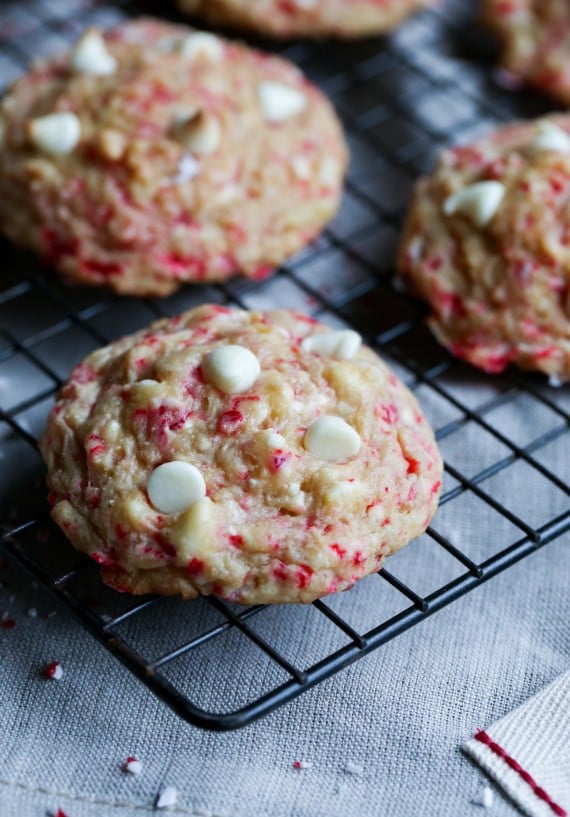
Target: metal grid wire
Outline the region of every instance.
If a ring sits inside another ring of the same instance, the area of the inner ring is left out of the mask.
[[[472,25],[472,0],[450,0],[439,9],[419,14],[388,39],[346,44],[296,44],[279,47],[331,96],[344,120],[353,156],[342,211],[322,237],[263,283],[235,279],[223,286],[188,288],[165,300],[120,299],[103,290],[68,289],[38,260],[3,243],[0,303],[0,514],[2,547],[54,593],[111,652],[184,718],[207,729],[229,729],[242,726],[286,702],[435,612],[570,528],[570,397],[567,390],[550,388],[543,378],[514,372],[489,378],[453,359],[433,341],[423,322],[423,308],[392,287],[393,257],[400,224],[414,179],[430,168],[443,145],[472,139],[497,122],[545,112],[545,102],[531,95],[512,97],[492,84],[486,41]],[[164,315],[171,315],[204,301],[237,304],[246,308],[300,307],[331,326],[351,326],[359,330],[416,393],[434,427],[446,460],[444,488],[439,513],[427,534],[390,559],[387,568],[359,583],[352,591],[307,606],[239,608],[211,597],[184,604],[181,600],[126,597],[102,586],[93,563],[71,549],[48,519],[42,466],[35,446],[56,391],[76,363],[91,350]],[[110,5],[78,0],[29,0],[0,6],[0,78],[4,86],[24,70],[30,59],[62,49],[87,25],[111,25],[128,14],[157,9],[125,0]],[[492,542],[481,540],[481,520],[493,533]]]

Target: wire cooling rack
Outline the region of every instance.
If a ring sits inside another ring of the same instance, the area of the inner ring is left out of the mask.
[[[417,15],[390,38],[349,44],[295,44],[279,47],[332,97],[345,123],[353,157],[341,213],[321,238],[262,284],[236,279],[223,286],[188,288],[165,300],[120,299],[102,290],[67,289],[38,260],[3,243],[0,301],[0,539],[5,550],[73,612],[86,628],[167,704],[193,724],[217,730],[241,727],[296,696],[398,635],[570,528],[570,395],[539,378],[514,372],[489,378],[454,360],[434,342],[424,325],[422,307],[391,286],[395,243],[414,178],[431,167],[442,146],[475,138],[495,123],[545,112],[545,101],[531,95],[511,96],[493,84],[486,37],[476,34],[471,0],[449,0],[442,8]],[[251,308],[291,307],[303,309],[333,326],[354,326],[376,347],[417,395],[433,425],[446,460],[444,489],[438,514],[430,531],[388,561],[388,567],[358,583],[352,591],[307,606],[238,608],[211,597],[187,603],[172,599],[126,597],[103,586],[91,561],[72,550],[49,520],[45,499],[44,472],[35,446],[56,391],[75,363],[97,346],[141,327],[158,316],[171,315],[204,301],[228,302]],[[4,86],[24,70],[30,59],[62,49],[87,25],[111,25],[127,15],[155,9],[126,1],[106,5],[80,0],[33,0],[0,5],[0,79]]]

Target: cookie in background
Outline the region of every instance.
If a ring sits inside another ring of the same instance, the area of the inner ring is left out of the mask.
[[[455,355],[490,373],[502,372],[510,363],[550,375],[554,384],[570,379],[570,246],[568,194],[570,190],[570,117],[561,116],[509,125],[473,144],[457,147],[443,152],[434,173],[418,182],[406,220],[399,256],[399,274],[417,295],[425,299],[430,307],[429,325],[439,341]]]
[[[259,34],[285,38],[298,36],[312,38],[325,37],[346,38],[365,37],[390,31],[414,11],[434,4],[436,0],[356,0],[260,0],[177,0],[179,8],[184,12],[215,25],[229,26],[242,30],[249,30]]]
[[[529,84],[556,99],[564,105],[570,104],[570,3],[565,0],[484,0],[482,18],[485,25],[497,35],[502,49],[500,60],[505,75],[504,80],[508,85]]]
[[[185,282],[221,281],[236,273],[259,280],[317,236],[338,207],[348,155],[339,121],[325,96],[290,62],[202,32],[149,19],[127,22],[105,33],[93,28],[85,32],[70,52],[38,64],[12,86],[0,105],[3,135],[0,156],[0,229],[15,242],[40,254],[70,282],[106,286],[122,294],[166,296]]]

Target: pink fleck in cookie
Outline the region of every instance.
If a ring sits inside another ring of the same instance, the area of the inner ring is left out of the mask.
[[[566,0],[485,0],[483,15],[484,22],[497,33],[503,45],[502,67],[516,79],[527,82],[553,96],[565,104],[570,104],[570,3]]]
[[[369,35],[390,30],[416,9],[435,4],[434,0],[177,0],[182,11],[201,17],[210,23],[233,26],[279,37],[306,36],[310,37],[327,36],[346,38]]]
[[[75,369],[50,415],[40,446],[48,468],[53,517],[75,546],[100,564],[103,580],[124,592],[194,595],[213,594],[239,603],[304,602],[351,587],[357,580],[381,567],[384,558],[424,531],[436,509],[441,483],[442,464],[432,433],[413,396],[353,331],[332,331],[301,314],[288,311],[253,313],[210,305],[155,324],[94,353]]]
[[[430,325],[436,336],[452,353],[491,373],[501,371],[511,363],[565,380],[570,379],[570,116],[506,126],[478,143],[444,152],[433,175],[418,182],[405,226],[399,261],[400,274],[431,307]]]
[[[167,295],[184,282],[221,281],[237,271],[258,279],[316,236],[337,209],[347,158],[340,126],[327,100],[292,64],[205,33],[148,19],[128,22],[104,34],[89,29],[68,54],[39,65],[14,85],[0,105],[3,141],[0,156],[0,227],[15,242],[34,249],[55,265],[68,281],[108,286],[118,292],[140,295]]]

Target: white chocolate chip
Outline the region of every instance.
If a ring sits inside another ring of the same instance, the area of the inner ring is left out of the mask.
[[[269,447],[274,449],[279,450],[287,449],[287,443],[284,437],[280,434],[269,429],[266,433],[266,440]]]
[[[247,348],[237,345],[229,345],[219,347],[206,356],[202,364],[202,371],[206,382],[227,394],[238,394],[246,392],[253,386],[260,374],[260,366],[257,357]]]
[[[222,42],[220,38],[206,32],[197,32],[190,35],[183,40],[180,45],[180,51],[183,56],[190,59],[205,59],[215,61],[220,59],[224,50]]]
[[[203,476],[196,467],[185,461],[172,461],[161,465],[154,469],[147,483],[147,491],[150,500],[155,509],[163,513],[172,514],[183,512],[205,495],[206,487]]]
[[[409,425],[415,423],[415,416],[413,411],[408,406],[404,406],[400,411],[400,418],[402,422]]]
[[[209,497],[202,497],[180,516],[170,535],[170,541],[176,546],[177,564],[181,566],[186,565],[191,558],[206,558],[214,553],[221,543],[215,538],[214,513],[214,504]]]
[[[304,351],[308,352],[312,352],[342,360],[353,359],[361,345],[361,336],[356,332],[352,330],[341,330],[339,331],[324,332],[306,337],[302,342],[301,346]]]
[[[537,124],[537,134],[531,145],[531,150],[536,153],[546,151],[554,151],[562,153],[570,153],[570,134],[552,122],[545,120]]]
[[[458,212],[466,216],[478,227],[484,227],[490,222],[498,210],[506,192],[505,187],[501,182],[491,180],[472,184],[460,190],[446,199],[443,206],[444,214],[451,215]]]
[[[183,118],[178,118],[173,127],[173,136],[194,154],[205,155],[214,153],[220,145],[222,132],[219,120],[215,116],[207,115],[203,111],[199,111]]]
[[[360,436],[354,429],[340,417],[332,416],[324,416],[313,422],[306,432],[304,439],[304,447],[308,452],[328,461],[342,461],[359,453],[361,442]]]
[[[296,156],[293,156],[290,162],[294,174],[300,181],[308,181],[312,175],[311,164],[307,157],[300,155]]]
[[[295,116],[303,111],[307,105],[307,98],[302,92],[290,86],[278,82],[270,81],[259,83],[258,89],[258,93],[260,101],[266,120],[272,123],[281,123]]]
[[[341,177],[341,172],[339,162],[331,157],[324,157],[320,162],[318,174],[318,179],[321,185],[326,188],[333,188],[338,185]]]
[[[326,503],[331,507],[338,508],[347,503],[355,504],[359,495],[363,494],[363,487],[361,483],[357,482],[352,483],[345,481],[339,481],[325,491],[323,497]]]
[[[117,68],[118,62],[108,51],[104,39],[99,30],[93,28],[88,30],[80,37],[73,50],[71,58],[71,67],[77,73],[95,76],[104,76],[113,74]]]
[[[57,156],[69,154],[74,150],[80,140],[81,132],[81,126],[79,118],[73,112],[58,112],[31,120],[28,124],[29,138],[36,147],[48,154]]]

